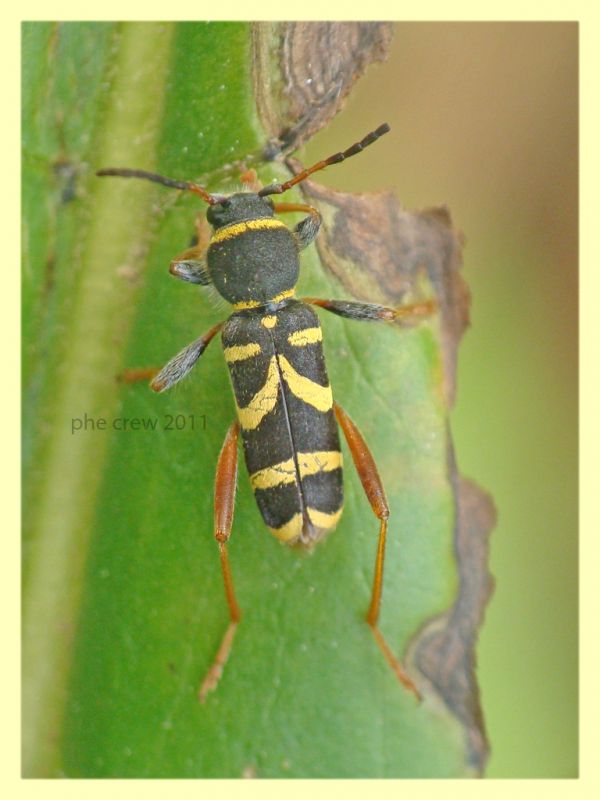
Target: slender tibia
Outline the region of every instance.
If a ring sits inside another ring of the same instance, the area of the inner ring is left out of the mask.
[[[150,367],[148,368],[134,368],[126,369],[117,376],[117,380],[123,383],[135,383],[152,379],[157,375],[160,370],[158,367]]]
[[[300,249],[304,249],[315,240],[321,226],[321,216],[317,209],[307,204],[285,203],[274,203],[274,209],[276,213],[282,213],[295,212],[309,214],[295,226],[293,233]]]
[[[395,656],[384,638],[377,624],[379,616],[383,583],[383,574],[389,509],[381,480],[373,457],[361,433],[344,410],[338,404],[334,404],[334,410],[347,442],[362,485],[374,514],[380,520],[380,525],[371,600],[366,619],[373,632],[376,641],[400,682],[420,699],[419,693],[414,683],[404,670],[400,662]]]
[[[380,305],[355,301],[331,300],[310,297],[302,298],[303,302],[318,306],[345,318],[362,321],[393,321],[403,319],[417,319],[429,316],[434,312],[437,306],[435,300],[428,300],[393,308]]]
[[[224,322],[220,322],[212,328],[200,338],[193,342],[181,351],[163,367],[161,371],[155,376],[150,385],[153,390],[157,392],[162,392],[170,388],[184,378],[191,370],[217,332],[223,327]]]
[[[218,461],[216,472],[214,500],[214,535],[218,544],[225,591],[230,617],[230,621],[216,654],[215,658],[200,687],[199,699],[203,704],[208,693],[215,690],[222,675],[224,667],[230,653],[237,626],[241,618],[241,612],[235,596],[227,549],[227,543],[230,536],[233,521],[234,505],[237,482],[237,449],[239,430],[239,422],[234,422],[228,430]]]

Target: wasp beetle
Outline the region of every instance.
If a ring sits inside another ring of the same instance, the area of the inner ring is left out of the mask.
[[[426,302],[394,308],[358,302],[294,297],[299,273],[299,253],[316,238],[322,221],[319,212],[310,205],[274,202],[271,196],[283,193],[313,173],[357,154],[391,129],[385,123],[351,147],[311,166],[287,181],[229,195],[211,194],[199,184],[174,180],[141,170],[114,168],[100,170],[97,175],[141,178],[195,194],[208,204],[207,219],[213,230],[208,247],[197,244],[171,261],[170,272],[179,279],[198,285],[212,285],[232,307],[231,315],[181,351],[152,377],[151,388],[163,392],[185,377],[219,331],[237,405],[237,420],[229,427],[217,464],[215,485],[214,534],[218,545],[230,620],[214,660],[199,690],[200,701],[216,687],[226,663],[241,614],[235,595],[227,547],[232,526],[237,477],[237,451],[240,432],[250,480],[261,515],[270,531],[283,542],[311,547],[338,524],[343,508],[342,463],[338,425],[343,431],[367,498],[380,525],[371,600],[366,618],[378,644],[402,684],[418,696],[418,690],[382,636],[378,626],[389,509],[373,457],[355,424],[333,399],[322,348],[322,331],[313,305],[353,320],[392,320],[429,314],[433,304]],[[298,212],[307,214],[291,231],[275,214]]]

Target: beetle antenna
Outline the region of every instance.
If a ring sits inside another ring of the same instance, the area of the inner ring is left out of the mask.
[[[172,188],[190,191],[198,195],[206,202],[212,205],[218,202],[218,199],[209,193],[201,186],[192,182],[174,180],[161,175],[142,170],[123,168],[106,168],[96,172],[96,176],[115,176],[129,178],[138,178],[148,180]]]
[[[308,176],[329,166],[340,162],[350,157],[359,153],[386,133],[390,131],[390,126],[385,122],[361,140],[342,152],[338,152],[306,169],[301,172],[288,181],[282,184],[278,183],[271,184],[258,192],[258,196],[263,196],[283,193],[293,186],[305,180]]]

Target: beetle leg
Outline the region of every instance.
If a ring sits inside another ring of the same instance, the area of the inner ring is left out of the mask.
[[[427,300],[394,308],[386,307],[381,305],[356,301],[330,300],[308,297],[310,298],[301,298],[302,302],[316,305],[345,318],[362,321],[393,321],[401,319],[419,318],[431,315],[437,307],[435,300]]]
[[[122,383],[134,383],[151,379],[150,385],[153,390],[159,392],[165,391],[184,378],[193,367],[214,336],[225,323],[219,323],[198,339],[193,342],[181,351],[162,368],[155,367],[126,369],[116,377]]]
[[[210,228],[204,215],[198,215],[196,222],[196,232],[189,248],[182,252],[171,261],[169,272],[180,280],[200,285],[209,285],[211,281],[206,265],[205,258],[210,241]]]
[[[170,388],[175,384],[182,380],[191,370],[217,332],[222,328],[224,323],[220,322],[201,337],[193,342],[181,351],[163,367],[153,379],[150,384],[151,388],[157,392],[162,392]]]
[[[235,596],[227,549],[227,543],[230,536],[233,521],[234,505],[237,482],[237,446],[239,431],[239,424],[236,420],[229,428],[218,460],[215,479],[214,534],[219,547],[224,586],[230,615],[230,621],[214,660],[201,685],[199,692],[199,702],[204,702],[208,693],[217,687],[230,652],[241,613]]]
[[[157,367],[150,367],[146,368],[132,368],[123,370],[117,377],[117,381],[124,383],[135,383],[152,379],[161,369]]]
[[[205,261],[202,257],[206,250],[196,246],[186,250],[173,259],[168,270],[174,277],[187,282],[200,285],[209,285],[211,282]]]
[[[320,229],[322,219],[320,214],[316,208],[306,204],[284,203],[274,203],[274,209],[276,213],[299,212],[309,214],[294,227],[293,234],[295,239],[300,249],[306,248],[316,237]]]
[[[383,583],[383,573],[389,508],[375,462],[364,439],[356,426],[347,414],[338,404],[334,404],[334,410],[347,442],[356,468],[364,490],[374,513],[380,521],[380,527],[371,600],[366,619],[373,633],[377,643],[401,683],[420,699],[420,695],[414,683],[406,673],[384,638],[377,624],[379,616]]]
[[[134,383],[144,380],[152,379],[150,385],[153,390],[159,392],[165,391],[185,377],[193,367],[212,339],[223,326],[224,321],[214,326],[201,337],[193,342],[181,351],[161,369],[156,367],[126,369],[117,376],[117,380],[124,383]]]

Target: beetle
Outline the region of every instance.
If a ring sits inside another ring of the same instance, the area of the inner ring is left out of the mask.
[[[99,170],[96,175],[146,179],[171,188],[193,192],[209,205],[206,216],[213,232],[207,249],[199,242],[171,261],[170,274],[191,284],[212,285],[232,307],[232,314],[174,356],[152,379],[150,387],[159,393],[169,389],[188,374],[213,338],[220,332],[238,414],[227,433],[215,469],[214,535],[218,545],[230,621],[198,694],[201,702],[218,686],[242,614],[235,594],[227,547],[232,527],[237,478],[238,440],[241,434],[246,465],[258,507],[268,529],[281,541],[310,548],[336,527],[343,509],[342,460],[338,426],[343,432],[368,501],[380,524],[371,599],[366,619],[381,650],[401,683],[419,698],[418,690],[378,629],[389,508],[376,464],[360,431],[340,405],[333,400],[322,347],[322,331],[314,306],[352,320],[388,321],[431,313],[431,301],[391,308],[372,303],[295,297],[300,265],[299,253],[314,241],[322,223],[318,210],[306,204],[276,202],[272,199],[322,169],[356,155],[391,129],[384,123],[355,144],[303,170],[285,182],[227,195],[212,194],[200,185],[136,169],[110,168]],[[290,211],[307,214],[292,230],[275,215]]]

